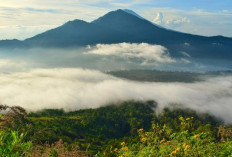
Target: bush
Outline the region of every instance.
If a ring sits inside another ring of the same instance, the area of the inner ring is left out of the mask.
[[[118,151],[115,147],[115,152],[119,157],[128,156],[134,157],[135,156],[142,157],[147,156],[158,157],[175,156],[179,157],[186,156],[184,157],[207,156],[232,156],[232,143],[231,136],[226,138],[228,140],[219,141],[215,139],[211,132],[206,132],[196,133],[195,130],[191,131],[191,127],[195,117],[184,118],[180,116],[180,125],[182,128],[182,130],[178,132],[175,132],[166,125],[153,124],[152,131],[146,132],[142,129],[139,129],[138,132],[140,140],[136,143],[131,143],[125,144],[125,142],[121,143],[121,147]]]
[[[31,146],[31,142],[23,142],[24,134],[20,134],[17,132],[9,129],[7,130],[0,131],[0,153],[2,157],[18,157],[25,156],[26,153],[30,150]]]

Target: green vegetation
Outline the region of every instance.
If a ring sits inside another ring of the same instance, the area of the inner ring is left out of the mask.
[[[82,110],[71,112],[66,113],[61,110],[45,110],[38,112],[34,113],[30,113],[28,118],[31,120],[33,131],[29,134],[31,135],[29,140],[33,140],[37,143],[44,143],[46,142],[53,143],[61,139],[65,142],[71,144],[75,144],[79,145],[81,149],[86,150],[88,149],[88,153],[92,155],[102,151],[107,150],[108,151],[110,143],[119,144],[121,138],[128,137],[132,135],[136,135],[137,129],[142,127],[146,129],[151,128],[151,122],[153,115],[153,111],[150,107],[154,106],[154,102],[151,101],[146,103],[134,102],[126,102],[119,106],[114,106],[102,107],[98,109],[92,109]]]
[[[0,153],[2,157],[7,157],[12,156],[17,157],[22,155],[23,156],[25,155],[26,151],[30,150],[31,144],[31,142],[23,142],[24,135],[22,134],[19,135],[19,133],[10,129],[8,129],[0,132]]]
[[[127,70],[123,71],[112,71],[107,73],[117,77],[126,79],[138,81],[157,82],[181,82],[190,83],[199,81],[203,81],[206,77],[212,77],[226,75],[232,75],[232,72],[230,71],[215,71],[203,73],[176,71],[168,71],[150,70]]]
[[[139,139],[136,143],[129,143],[127,144],[124,142],[121,143],[121,149],[115,148],[115,151],[118,156],[125,156],[132,157],[136,156],[141,157],[145,157],[149,156],[156,157],[177,156],[184,157],[196,157],[203,156],[207,157],[212,156],[219,156],[224,157],[232,155],[232,142],[231,138],[232,134],[231,129],[223,127],[219,128],[224,130],[221,135],[219,130],[218,134],[218,138],[220,134],[221,138],[227,134],[229,135],[226,139],[219,141],[215,136],[210,128],[210,126],[208,125],[203,126],[204,130],[201,130],[202,128],[195,130],[192,127],[194,121],[194,117],[183,118],[182,115],[179,119],[180,121],[181,131],[176,132],[171,128],[167,125],[153,124],[152,129],[146,132],[142,129],[138,129]]]
[[[88,109],[69,112],[65,112],[64,110],[48,109],[27,114],[22,108],[14,107],[0,106],[2,111],[0,134],[0,153],[6,156],[89,156],[107,156],[111,157],[118,156],[232,156],[232,135],[231,126],[224,126],[221,120],[207,114],[198,114],[194,111],[187,109],[166,109],[160,114],[155,113],[157,105],[154,101],[142,102],[127,101],[117,105],[111,105],[95,109]]]
[[[190,83],[203,80],[201,79],[203,78],[200,77],[204,75],[200,73],[182,72],[163,71],[155,70],[127,70],[123,71],[117,71],[107,72],[110,74],[114,76],[131,80],[139,81],[156,82],[183,82]]]

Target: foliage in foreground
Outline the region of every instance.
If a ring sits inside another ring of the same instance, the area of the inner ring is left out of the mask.
[[[0,131],[0,153],[1,157],[14,157],[25,156],[26,152],[30,150],[31,146],[31,142],[23,142],[24,135],[23,134],[19,135],[19,133],[15,131],[8,129],[9,130]]]
[[[16,156],[43,157],[50,157],[99,156],[106,156],[110,157],[119,156],[153,156],[219,156],[232,156],[232,132],[230,126],[225,127],[221,121],[207,114],[197,114],[196,112],[186,109],[164,109],[163,113],[158,115],[153,111],[156,107],[156,103],[151,101],[145,102],[137,102],[129,101],[117,106],[102,107],[97,109],[90,109],[71,112],[65,112],[62,110],[45,110],[27,115],[26,111],[19,107],[14,107],[0,106],[0,110],[4,111],[0,119],[0,148],[2,156],[12,157]]]
[[[33,140],[27,140],[28,133],[30,133],[30,129],[32,129],[32,127],[28,118],[27,119],[27,114],[25,110],[23,108],[15,106],[11,107],[4,105],[0,105],[0,111],[3,111],[3,114],[0,115],[0,156],[3,157],[22,157],[26,156],[31,157],[85,157],[87,156],[86,152],[79,150],[81,149],[77,146],[70,146],[66,144],[63,144],[62,140],[57,141],[53,144],[35,144]]]
[[[164,124],[165,125],[153,124],[153,125],[151,130],[147,132],[142,129],[138,129],[139,138],[139,142],[135,143],[129,143],[127,144],[124,142],[121,143],[121,149],[115,148],[114,150],[116,155],[122,157],[124,156],[131,157],[135,156],[140,157],[158,157],[175,156],[184,157],[182,156],[189,157],[198,157],[202,156],[206,157],[221,156],[221,157],[232,156],[232,143],[231,136],[232,138],[231,129],[226,128],[221,126],[218,133],[221,138],[221,142],[215,139],[211,131],[206,129],[206,132],[198,132],[196,131],[190,132],[192,125],[194,121],[194,117],[184,118],[181,115],[180,119],[180,123],[183,130],[179,132],[173,132],[173,130]],[[224,131],[220,132],[221,128]]]
[[[87,155],[85,151],[80,151],[80,148],[78,146],[74,146],[70,147],[66,144],[64,144],[62,140],[60,140],[51,145],[47,144],[43,145],[36,145],[33,147],[31,149],[26,155],[26,156],[33,157],[87,157]]]

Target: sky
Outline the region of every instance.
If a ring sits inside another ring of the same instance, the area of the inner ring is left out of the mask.
[[[221,1],[217,0],[167,0],[116,0],[67,0],[63,1],[59,0],[9,0],[5,1],[1,0],[0,5],[0,39],[18,39],[23,40],[45,31],[61,25],[68,21],[76,19],[81,19],[89,22],[105,14],[110,11],[118,9],[130,9],[147,19],[166,28],[189,33],[208,36],[223,35],[223,36],[232,37],[232,0],[226,0]]]

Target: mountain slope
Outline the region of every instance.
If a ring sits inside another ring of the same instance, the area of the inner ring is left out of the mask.
[[[221,53],[231,56],[232,50],[230,45],[232,44],[232,38],[228,38],[219,36],[215,37],[207,37],[178,32],[170,30],[157,26],[146,20],[129,13],[122,10],[118,10],[109,13],[102,17],[92,22],[100,26],[107,25],[109,28],[120,31],[130,34],[130,42],[144,42],[154,44],[160,44],[166,47],[171,51],[173,56],[177,56],[181,55],[180,52],[188,52],[191,56],[202,57],[210,57],[208,56],[217,57],[221,57]]]
[[[171,37],[175,35],[179,35],[178,37],[183,37],[183,34],[177,33],[173,31],[169,31],[165,29],[156,26],[152,24],[148,21],[144,19],[138,17],[122,10],[116,10],[118,11],[113,11],[94,21],[92,23],[102,26],[107,25],[108,28],[130,34],[131,38],[130,40],[134,42],[139,42],[156,43],[160,43],[160,41],[164,41],[164,38],[166,43],[170,41],[171,41]]]
[[[132,11],[128,10],[119,10],[114,11],[110,12],[103,16],[97,19],[90,23],[84,21],[78,20],[70,21],[63,25],[59,27],[45,32],[28,39],[24,41],[0,41],[0,48],[5,47],[68,47],[79,46],[94,45],[100,43],[106,44],[115,43],[127,42],[134,43],[139,43],[144,42],[146,43],[163,45],[169,49],[171,56],[177,57],[179,56],[183,56],[183,52],[187,52],[190,56],[194,57],[217,58],[232,58],[232,38],[222,37],[223,36],[207,37],[178,32],[166,29],[156,25],[145,19],[141,17]]]
[[[23,42],[19,40],[15,39],[11,40],[0,40],[0,48],[6,48],[15,47],[19,48],[23,47]]]
[[[41,34],[35,36],[24,41],[27,45],[33,46],[52,47],[64,47],[75,46],[90,45],[98,43],[106,43],[121,42],[118,39],[122,37],[126,37],[126,34],[122,34],[122,33],[111,29],[104,26],[97,26],[94,24],[79,20],[73,20],[75,21],[70,21],[63,25],[57,28],[53,29]],[[113,36],[115,38],[109,38]]]

